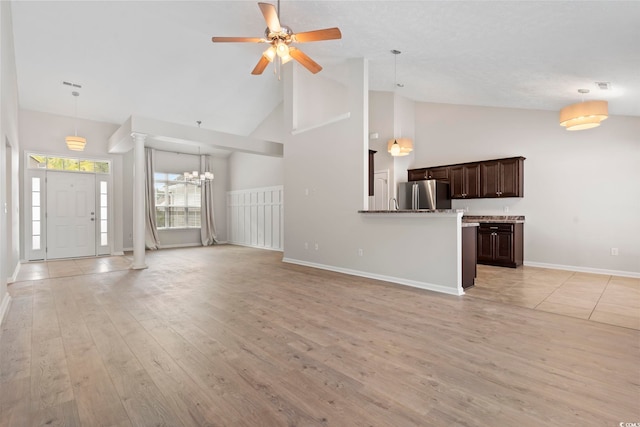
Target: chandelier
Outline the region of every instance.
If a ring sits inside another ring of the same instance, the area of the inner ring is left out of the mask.
[[[212,181],[214,178],[214,174],[208,171],[200,173],[199,171],[196,170],[192,171],[188,171],[183,173],[184,181],[190,183],[197,185],[201,185],[206,182]],[[198,146],[198,158],[201,158],[200,150],[200,146]],[[202,122],[199,120],[196,122],[199,129]]]
[[[212,172],[205,172],[201,174],[197,171],[190,172],[184,172],[183,176],[185,181],[186,182],[198,185],[200,185],[205,182],[214,180],[214,176]]]

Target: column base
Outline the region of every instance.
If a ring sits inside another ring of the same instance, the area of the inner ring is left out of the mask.
[[[143,269],[147,269],[149,267],[145,264],[132,264],[130,268],[130,269],[139,270]]]

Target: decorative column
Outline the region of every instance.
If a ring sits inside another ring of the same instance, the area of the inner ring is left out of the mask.
[[[131,269],[143,269],[147,268],[145,261],[145,152],[144,145],[147,135],[133,132],[131,136],[133,140],[134,150],[133,193],[133,238],[134,258]]]

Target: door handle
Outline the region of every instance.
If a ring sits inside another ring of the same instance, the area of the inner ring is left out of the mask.
[[[95,218],[91,218],[91,221],[95,221]]]

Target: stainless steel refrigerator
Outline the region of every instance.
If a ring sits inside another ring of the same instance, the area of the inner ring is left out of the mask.
[[[451,200],[449,190],[449,184],[443,181],[431,180],[424,180],[402,183],[399,184],[398,193],[398,202],[400,210],[413,210],[426,209],[430,210],[441,209],[451,209]]]

